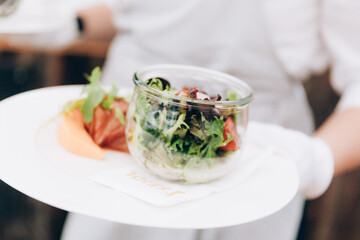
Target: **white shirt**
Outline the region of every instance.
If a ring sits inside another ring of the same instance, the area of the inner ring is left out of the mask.
[[[309,133],[313,130],[312,118],[301,83],[309,74],[325,70],[330,64],[334,65],[332,83],[336,90],[346,94],[340,105],[342,109],[354,106],[360,106],[359,90],[360,72],[360,33],[353,33],[354,29],[360,29],[360,13],[352,8],[360,8],[360,3],[354,0],[326,0],[321,2],[317,0],[184,0],[180,1],[158,0],[124,0],[117,4],[118,13],[114,19],[120,33],[114,41],[110,50],[104,74],[104,82],[115,79],[123,86],[132,86],[132,74],[143,66],[161,63],[175,63],[201,66],[229,73],[246,81],[255,90],[255,100],[250,106],[250,119],[275,123]],[[252,223],[226,228],[202,230],[181,230],[159,229],[124,225],[107,222],[78,215],[71,215],[64,231],[63,239],[122,239],[126,240],[139,239],[192,239],[244,239],[248,240],[267,239],[286,240],[295,239],[301,215],[303,201],[299,195],[287,207],[269,217]],[[340,6],[347,12],[347,16],[337,13]],[[352,31],[350,25],[355,26]]]

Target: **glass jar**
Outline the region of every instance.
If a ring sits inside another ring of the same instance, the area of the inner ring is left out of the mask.
[[[132,156],[145,170],[162,178],[169,180],[190,183],[203,183],[215,180],[227,174],[241,158],[241,153],[243,149],[244,137],[248,119],[248,108],[253,96],[252,90],[246,83],[230,75],[212,70],[192,66],[176,65],[154,65],[142,69],[136,72],[133,77],[135,88],[131,103],[127,115],[127,122],[126,135],[129,149]]]

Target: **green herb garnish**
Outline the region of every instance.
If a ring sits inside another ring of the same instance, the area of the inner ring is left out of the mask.
[[[228,90],[230,91],[227,91],[227,100],[232,101],[239,99],[238,98],[236,92],[232,90]]]
[[[72,111],[76,109],[77,108],[81,107],[84,102],[84,100],[82,99],[74,101],[69,101],[64,105],[62,110],[60,114],[67,114],[67,113]]]
[[[90,123],[93,119],[94,109],[101,104],[102,109],[109,109],[109,110],[113,108],[113,103],[117,96],[118,89],[113,82],[111,90],[107,94],[102,88],[100,83],[101,71],[100,67],[96,67],[92,70],[91,75],[85,74],[85,78],[90,82],[83,87],[81,94],[87,94],[86,98],[74,101],[70,101],[66,103],[61,112],[61,114],[65,114],[74,110],[77,108],[80,108],[80,110],[83,115],[83,119],[85,123]],[[121,124],[125,125],[125,120],[124,115],[120,109],[115,109],[116,117],[121,123]]]
[[[115,84],[116,83],[112,83],[112,88],[108,94],[107,94],[105,99],[102,102],[102,107],[105,109],[111,109],[112,107],[113,102],[117,95],[118,89]]]
[[[105,95],[105,91],[102,89],[99,81],[101,74],[101,72],[100,67],[95,67],[92,71],[90,76],[86,74],[85,76],[89,82],[89,84],[85,85],[83,89],[82,93],[86,93],[87,95],[83,105],[81,107],[81,114],[82,112],[84,118],[84,122],[87,123],[91,122],[93,118],[93,114],[94,110],[103,100]]]
[[[125,117],[121,109],[120,108],[116,108],[115,111],[115,115],[118,120],[119,120],[122,125],[125,125]]]

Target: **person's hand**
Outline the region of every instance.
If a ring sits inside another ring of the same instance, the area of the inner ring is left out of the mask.
[[[294,159],[299,171],[300,179],[300,194],[307,198],[314,198],[320,196],[328,187],[332,179],[334,168],[334,162],[332,153],[328,145],[321,139],[309,136],[299,131],[291,130],[272,124],[268,124],[256,122],[248,122],[247,138],[260,143],[273,145],[282,149],[287,152]]]

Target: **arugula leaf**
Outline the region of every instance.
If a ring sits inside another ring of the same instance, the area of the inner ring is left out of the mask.
[[[153,114],[153,111],[150,103],[145,95],[139,95],[137,99],[137,103],[136,105],[138,106],[135,111],[136,111],[138,118],[137,120],[139,121],[142,128],[144,128],[144,130],[149,130],[146,128],[151,127],[149,128],[153,129],[157,126],[157,122]]]
[[[112,84],[112,88],[108,94],[107,94],[105,99],[102,102],[102,107],[105,109],[111,109],[112,107],[113,102],[117,95],[118,89],[114,82]]]
[[[227,144],[226,142],[231,141],[233,136],[227,135],[228,139],[224,142],[223,132],[224,128],[224,124],[223,117],[217,118],[216,116],[215,119],[211,121],[204,120],[202,117],[202,121],[204,121],[204,131],[207,136],[206,146],[204,143],[204,147],[201,151],[201,153],[204,158],[213,158],[218,156],[217,152],[218,148],[223,146]],[[212,166],[212,161],[208,161],[206,162],[209,168]]]
[[[225,123],[223,115],[218,116],[205,117],[201,109],[194,108],[195,111],[191,111],[191,108],[182,108],[170,102],[167,98],[155,99],[143,93],[137,93],[134,98],[137,100],[134,118],[136,123],[134,138],[139,147],[145,151],[146,159],[160,165],[166,166],[175,166],[183,169],[188,168],[195,168],[205,166],[211,168],[217,158],[225,156],[228,152],[221,148],[233,140],[233,136],[229,132],[224,137],[224,131]],[[175,91],[168,83],[160,78],[151,78],[145,83],[153,88],[168,92]],[[237,97],[235,92],[231,92],[229,97],[235,100]]]
[[[171,146],[174,150],[182,152],[184,151],[184,141],[180,138],[179,138],[171,144]]]
[[[96,67],[92,70],[91,75],[86,74],[86,73],[84,74],[86,79],[92,84],[96,84],[99,83],[99,80],[101,76],[101,71],[100,67]]]
[[[223,139],[219,137],[215,138],[212,138],[212,140],[208,142],[208,143],[202,152],[203,153],[203,157],[208,158],[212,158],[217,156],[216,151],[219,147],[223,145]]]
[[[111,90],[107,93],[103,90],[100,83],[101,71],[100,67],[95,67],[92,71],[90,75],[84,74],[89,83],[84,86],[82,90],[81,94],[86,94],[86,98],[74,101],[70,101],[65,104],[60,114],[65,114],[76,109],[76,108],[80,108],[80,110],[83,115],[83,119],[85,123],[90,123],[93,119],[94,109],[101,104],[101,108],[112,110],[114,101],[117,97],[118,89],[113,81]],[[115,109],[115,113],[118,120],[124,125],[125,123],[125,119],[124,115],[120,109]],[[129,101],[127,98],[123,100]]]
[[[205,131],[204,131],[207,136],[211,136],[215,135],[216,136],[223,137],[223,133],[224,125],[223,117],[222,116],[219,118],[215,117],[215,119],[211,121],[207,121],[207,120],[204,121],[204,125]]]
[[[166,84],[163,83],[168,82],[167,81],[163,79],[163,80],[159,78],[151,78],[151,80],[150,78],[146,84],[152,87],[153,88],[161,91],[170,90],[170,85],[168,83]]]
[[[228,90],[230,91],[227,91],[227,98],[229,101],[233,101],[238,99],[236,92],[232,90]]]
[[[80,100],[73,101],[69,101],[64,105],[62,110],[60,114],[66,114],[76,109],[77,108],[81,107],[84,101],[84,99],[80,99]]]
[[[87,96],[85,100],[83,105],[81,107],[81,112],[83,113],[84,121],[84,122],[88,123],[92,121],[94,109],[101,103],[104,97],[105,93],[102,89],[100,85],[99,78],[100,80],[101,72],[100,67],[95,67],[92,72],[90,76],[86,74],[86,77],[90,83],[84,86],[82,93],[87,93]]]
[[[115,115],[118,120],[119,120],[122,125],[125,125],[125,117],[121,109],[119,108],[115,108]]]
[[[202,148],[204,144],[203,142],[199,143],[194,141],[190,143],[188,151],[188,154],[194,156],[201,156],[201,148]]]
[[[188,132],[188,128],[178,128],[174,133],[174,135],[178,135],[179,137],[184,138],[187,132]]]
[[[198,138],[202,140],[206,140],[206,136],[202,130],[202,128],[199,123],[197,119],[196,120],[196,115],[192,115],[190,119],[190,121],[189,125],[191,126],[190,129],[190,133]]]
[[[171,138],[176,130],[182,127],[183,126],[187,129],[189,129],[189,126],[185,123],[184,119],[185,121],[185,114],[181,114],[177,120],[171,128],[165,129],[164,130],[164,134],[169,137]]]

